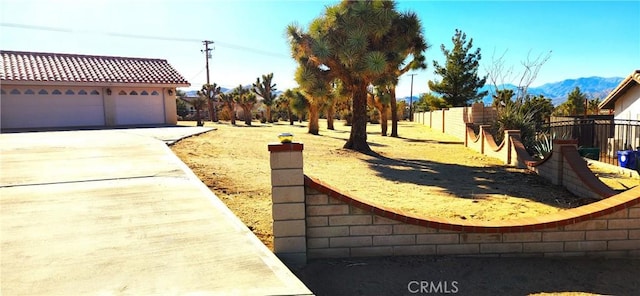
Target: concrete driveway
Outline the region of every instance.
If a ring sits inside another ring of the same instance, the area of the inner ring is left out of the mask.
[[[44,295],[117,294],[143,295],[156,294],[276,295],[307,295],[311,293],[251,232],[159,139],[171,141],[182,134],[204,131],[195,127],[189,132],[175,128],[163,128],[177,130],[147,129],[79,131],[0,134],[0,225],[1,259],[0,290],[3,295]]]

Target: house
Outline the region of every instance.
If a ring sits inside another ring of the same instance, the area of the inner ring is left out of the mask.
[[[614,118],[622,120],[640,120],[640,70],[636,70],[625,78],[604,100],[599,106],[600,109],[614,109]]]
[[[614,152],[620,150],[635,149],[640,146],[640,70],[636,70],[628,76],[615,88],[611,92],[598,107],[602,109],[610,109],[614,110],[614,121],[616,125],[614,138],[608,138],[608,151],[610,155],[614,156]]]
[[[33,52],[11,51],[0,51],[0,128],[7,129],[88,127],[177,124],[175,88],[191,85],[165,60],[158,59]]]

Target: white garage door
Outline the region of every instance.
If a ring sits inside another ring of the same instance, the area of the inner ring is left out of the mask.
[[[121,91],[115,96],[116,116],[116,125],[123,125],[156,124],[164,124],[165,122],[164,102],[161,93],[155,91],[149,92],[144,90],[140,91],[136,90],[132,90],[128,91]]]
[[[21,128],[64,127],[97,126],[105,125],[103,101],[102,96],[97,90],[49,89],[3,89],[3,93],[0,99],[2,129]]]

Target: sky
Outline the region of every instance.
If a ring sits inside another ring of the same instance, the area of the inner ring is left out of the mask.
[[[325,7],[339,1],[296,0],[90,0],[0,0],[0,50],[48,52],[165,59],[192,84],[188,89],[199,89],[206,81],[205,58],[203,40],[213,40],[210,62],[210,81],[227,88],[253,83],[263,74],[273,73],[278,90],[297,87],[293,75],[297,64],[291,57],[285,33],[286,26],[295,22],[305,28],[313,19],[322,15]],[[625,77],[640,66],[640,1],[416,1],[397,1],[399,11],[415,11],[421,20],[426,39],[431,46],[426,52],[428,66],[427,70],[413,71],[413,89],[410,76],[403,75],[397,89],[397,97],[403,97],[428,92],[427,80],[441,79],[433,73],[433,61],[445,61],[439,46],[452,47],[452,37],[456,29],[462,30],[473,43],[474,48],[481,48],[480,75],[485,75],[493,57],[504,56],[506,66],[512,66],[515,73],[522,72],[521,61],[551,52],[551,57],[543,66],[532,86],[582,77]]]

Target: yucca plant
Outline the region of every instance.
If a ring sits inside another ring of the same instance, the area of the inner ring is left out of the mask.
[[[548,157],[551,153],[553,148],[553,140],[560,139],[564,140],[571,138],[566,134],[561,135],[563,136],[559,136],[555,133],[550,135],[544,132],[538,134],[532,147],[533,154],[532,155],[540,159],[544,159]]]
[[[502,142],[504,137],[504,130],[520,130],[520,137],[523,144],[530,154],[533,152],[533,148],[535,141],[535,127],[534,112],[531,110],[525,110],[522,104],[515,102],[509,101],[504,107],[499,110],[493,128],[495,133],[494,136],[498,144]]]
[[[536,136],[536,140],[532,148],[533,152],[534,152],[533,156],[540,159],[546,159],[552,151],[553,145],[553,140],[555,136],[548,136],[547,133],[542,133]]]

